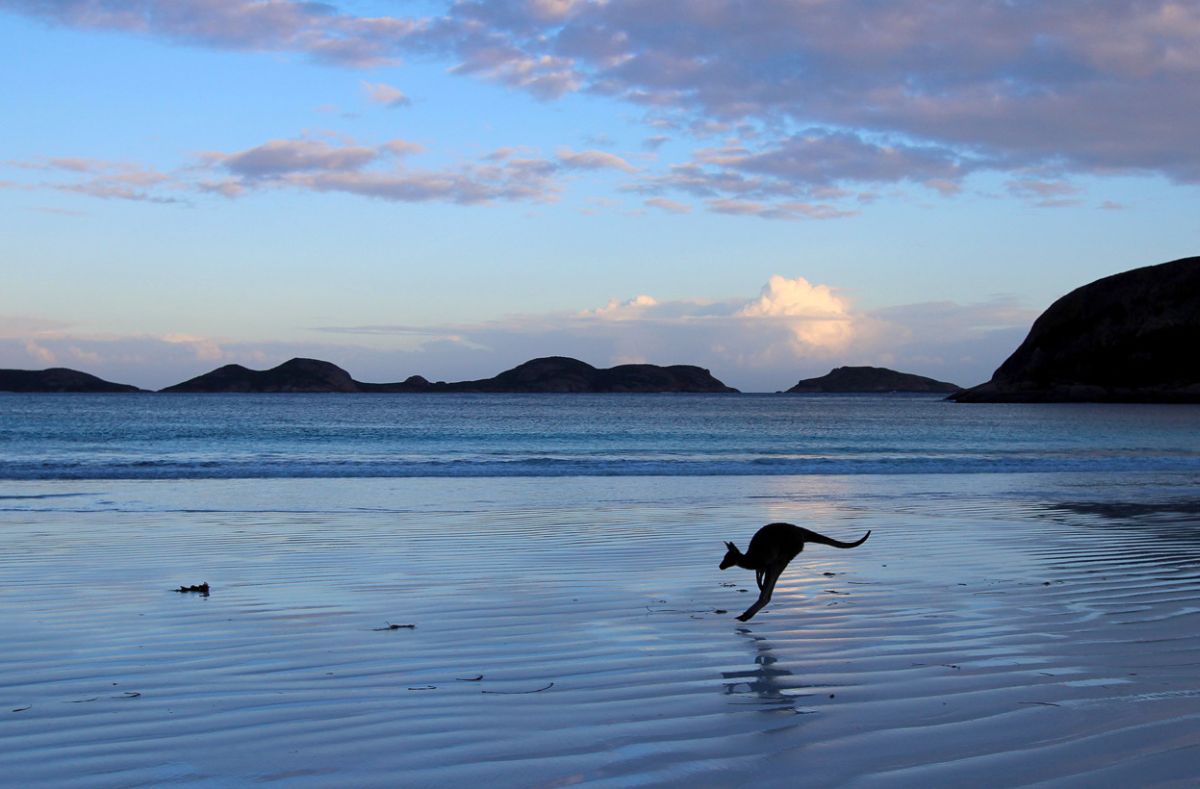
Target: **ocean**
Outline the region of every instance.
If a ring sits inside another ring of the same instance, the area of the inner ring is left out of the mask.
[[[638,476],[777,476],[794,475],[1200,471],[1200,407],[1115,405],[962,405],[924,396],[643,395],[0,395],[0,480],[42,480]]]
[[[1200,406],[961,405],[926,396],[659,395],[436,395],[0,395],[0,785],[86,787],[161,785],[406,786],[849,786],[1194,785],[1200,772]],[[769,605],[747,624],[733,618],[757,597],[753,572],[717,569],[727,539],[744,547],[759,525],[791,521],[844,541],[872,535],[852,551],[813,545],[789,565]],[[211,595],[175,591],[207,581]]]

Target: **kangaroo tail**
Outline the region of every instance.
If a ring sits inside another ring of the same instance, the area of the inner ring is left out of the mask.
[[[870,530],[859,540],[852,542],[842,542],[806,529],[805,541],[818,543],[844,549],[853,548],[863,544],[871,534]]]

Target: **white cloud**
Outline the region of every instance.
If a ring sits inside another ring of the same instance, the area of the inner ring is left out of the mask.
[[[619,320],[634,319],[644,317],[648,308],[658,306],[659,302],[651,296],[643,294],[625,301],[611,300],[603,307],[592,310],[584,311],[582,315],[588,317],[597,317],[612,320]]]
[[[775,274],[769,280],[757,300],[747,305],[737,313],[741,317],[782,319],[786,322],[794,338],[798,351],[817,350],[826,352],[843,349],[854,335],[854,319],[845,300],[837,295],[827,285],[812,285],[802,277],[790,279]]]

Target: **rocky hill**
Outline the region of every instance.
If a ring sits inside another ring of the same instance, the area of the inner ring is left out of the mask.
[[[293,359],[273,369],[257,372],[238,365],[228,365],[163,390],[169,392],[386,392],[398,393],[431,392],[559,393],[668,392],[735,392],[701,368],[687,365],[661,366],[642,364],[599,369],[581,361],[565,357],[547,357],[531,360],[489,379],[455,382],[431,382],[418,375],[397,383],[366,383],[353,380],[346,371],[328,362],[310,359]]]
[[[160,391],[171,393],[215,393],[222,392],[245,393],[304,393],[327,392],[358,392],[359,386],[346,371],[329,362],[303,358],[294,358],[274,368],[259,372],[236,364],[227,365],[184,382],[166,388]]]
[[[840,367],[821,377],[802,380],[786,392],[791,393],[952,393],[962,388],[954,384],[925,377],[884,368],[865,366]]]
[[[1026,339],[996,371],[990,381],[957,394],[952,399],[962,402],[1200,402],[1200,257],[1192,257],[1112,275],[1076,289],[1054,302],[1034,323]]]
[[[444,384],[444,390],[467,392],[550,392],[573,393],[660,392],[736,392],[711,375],[708,370],[688,365],[661,366],[646,364],[631,364],[602,369],[569,357],[544,357],[531,360],[489,379]]]
[[[9,369],[0,369],[0,391],[21,392],[127,393],[144,391],[137,387],[107,381],[90,374],[66,368],[50,368],[41,371]]]

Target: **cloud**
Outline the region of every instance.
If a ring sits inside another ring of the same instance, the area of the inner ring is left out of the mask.
[[[690,162],[672,164],[666,172],[648,175],[629,186],[629,190],[651,194],[682,192],[707,199],[709,209],[720,213],[757,216],[770,219],[828,219],[856,215],[865,192],[847,187],[912,182],[950,196],[961,189],[961,181],[969,172],[984,166],[949,149],[873,141],[854,133],[811,130],[781,139],[772,139],[756,146],[741,142],[696,150]]]
[[[69,322],[38,317],[15,315],[0,315],[0,339],[7,338],[20,338],[53,335],[63,332],[71,326]]]
[[[405,93],[391,85],[384,83],[373,83],[364,81],[362,85],[372,102],[391,108],[410,106],[411,101]]]
[[[421,146],[399,139],[372,146],[310,139],[274,140],[241,152],[205,154],[206,161],[232,176],[209,187],[233,196],[259,188],[280,187],[317,192],[338,192],[398,202],[444,202],[476,204],[502,200],[545,201],[556,200],[560,187],[556,178],[563,166],[559,161],[523,156],[514,149],[499,149],[470,162],[436,170],[423,170],[409,166],[402,160],[423,150]]]
[[[643,204],[658,208],[671,213],[680,214],[690,213],[692,209],[689,205],[663,197],[654,197],[645,200]]]
[[[793,335],[798,350],[803,351],[811,349],[839,350],[847,345],[854,333],[853,321],[847,302],[825,285],[812,285],[802,277],[790,279],[774,274],[763,288],[758,299],[743,307],[737,314],[742,317],[776,319],[785,321]]]
[[[619,156],[607,152],[596,150],[574,151],[566,147],[557,149],[557,158],[563,166],[572,169],[593,170],[614,169],[629,173],[636,173],[638,169]]]
[[[498,201],[551,201],[557,199],[563,170],[617,166],[622,160],[612,155],[612,162],[597,152],[572,153],[573,166],[560,160],[521,155],[516,149],[500,149],[471,161],[435,169],[423,169],[407,165],[407,158],[425,151],[419,144],[397,139],[369,146],[352,141],[299,138],[271,140],[236,152],[209,151],[199,155],[197,163],[166,174],[136,164],[77,159],[54,159],[6,163],[19,169],[53,173],[55,179],[32,182],[0,182],[0,189],[52,189],[100,197],[167,203],[183,202],[188,194],[216,194],[233,200],[264,189],[287,188],[310,192],[338,192],[398,202],[442,202],[476,204]]]
[[[24,348],[27,354],[34,359],[40,364],[51,366],[57,364],[57,357],[54,352],[32,340],[27,340],[24,344]]]
[[[164,342],[189,348],[198,360],[207,361],[219,361],[225,358],[225,353],[218,342],[210,338],[182,333],[170,333],[159,338]]]
[[[1039,205],[1060,205],[1073,197],[1039,195],[1040,186],[1020,183],[1032,172],[1054,172],[1062,182],[1079,175],[1155,174],[1185,185],[1200,183],[1200,148],[1193,143],[1200,124],[1200,7],[1171,0],[1109,0],[949,3],[921,0],[826,2],[822,0],[644,0],[488,2],[460,0],[428,15],[357,14],[345,7],[296,0],[4,0],[4,8],[67,27],[121,31],[213,48],[294,53],[343,67],[368,68],[418,57],[446,62],[453,73],[474,75],[551,100],[573,92],[610,97],[642,109],[654,130],[673,130],[673,139],[707,142],[685,162],[644,176],[639,187],[654,197],[680,192],[708,199],[711,210],[779,218],[853,215],[849,202],[818,199],[811,192],[825,185],[868,194],[877,186],[912,182],[952,197],[971,173],[987,170],[1011,175],[1016,196]],[[124,199],[152,198],[152,190],[127,184],[80,182],[66,187]],[[587,165],[558,160],[563,167],[611,166],[634,175],[627,161]],[[368,90],[399,100],[391,85],[367,82]],[[715,135],[738,134],[739,143],[711,147]],[[645,140],[651,150],[665,141],[661,134]]]
[[[80,194],[101,199],[114,199],[169,204],[183,202],[181,198],[171,195],[184,187],[175,177],[136,162],[120,161],[109,161],[79,157],[50,157],[30,160],[10,160],[4,163],[11,167],[40,174],[38,180],[31,182],[0,182],[0,188],[39,190],[50,190]]]
[[[793,201],[772,203],[724,198],[706,200],[706,205],[714,212],[732,215],[755,216],[766,219],[833,219],[856,215],[857,211],[850,209],[842,209],[830,204],[817,204]]]
[[[1080,204],[1079,194],[1081,190],[1076,186],[1066,181],[1057,179],[1042,179],[1030,177],[1023,177],[1008,181],[1006,185],[1009,192],[1042,207],[1054,207]]]
[[[585,312],[582,315],[614,320],[622,320],[643,318],[648,309],[658,306],[659,302],[653,297],[643,294],[623,302],[615,299],[611,300],[606,306]]]
[[[206,155],[210,160],[219,163],[233,175],[249,178],[270,178],[290,173],[335,170],[356,170],[378,159],[385,147],[373,148],[352,145],[338,146],[319,140],[298,139],[294,140],[273,140],[241,152],[229,155],[216,153]]]

